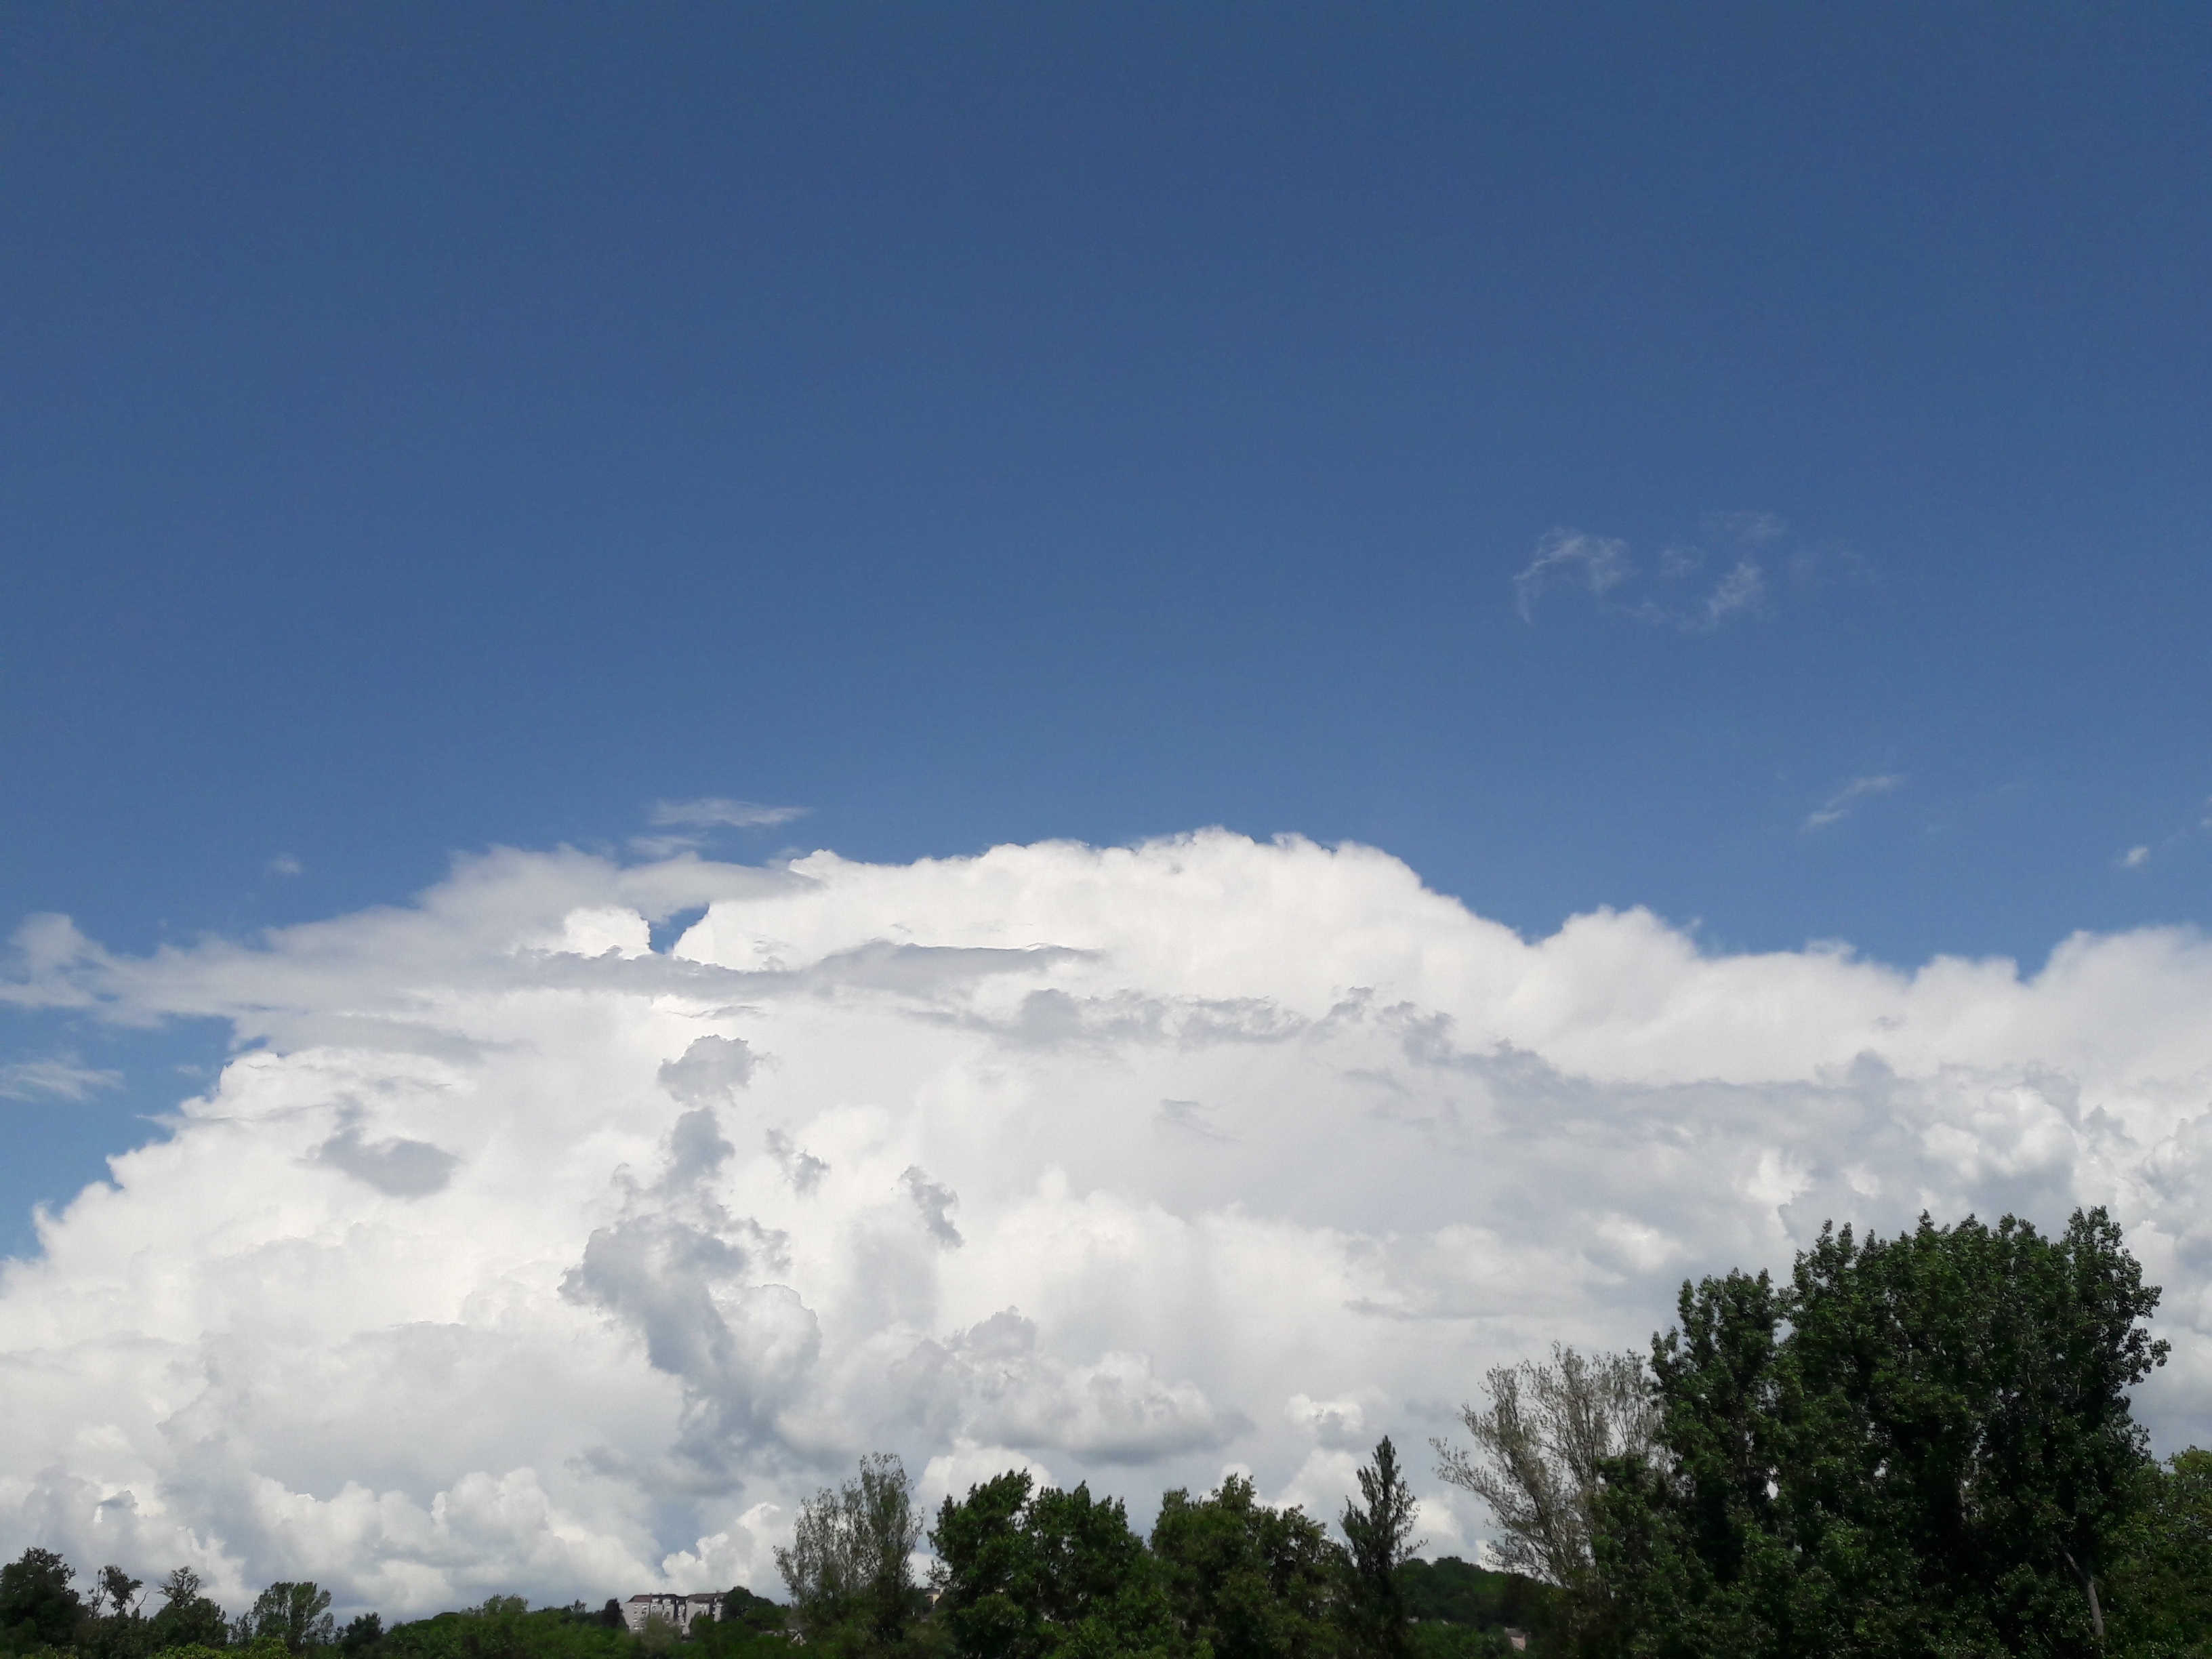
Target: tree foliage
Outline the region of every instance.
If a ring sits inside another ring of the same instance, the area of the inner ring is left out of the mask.
[[[1175,1634],[1164,1586],[1142,1540],[1131,1530],[1121,1500],[1096,1501],[1086,1486],[1036,1491],[1026,1472],[1012,1471],[971,1489],[964,1500],[945,1499],[930,1536],[936,1555],[937,1614],[954,1653],[969,1659],[1035,1659],[1046,1654],[1164,1656],[1175,1651]]]
[[[610,1626],[600,1613],[579,1602],[566,1607],[529,1608],[523,1598],[494,1596],[476,1607],[396,1625],[383,1631],[374,1644],[362,1648],[353,1659],[637,1659],[641,1647],[620,1620]]]
[[[858,1476],[834,1492],[826,1488],[802,1505],[791,1547],[775,1550],[776,1565],[792,1595],[793,1614],[810,1642],[817,1643],[833,1632],[857,1627],[885,1644],[897,1642],[915,1609],[910,1559],[921,1537],[922,1523],[913,1510],[911,1484],[897,1456],[875,1453],[861,1459]]]
[[[2105,1212],[2091,1211],[2054,1239],[2010,1217],[1993,1229],[1973,1220],[1861,1243],[1831,1228],[1798,1259],[1789,1286],[1737,1273],[1682,1287],[1677,1328],[1655,1342],[1652,1367],[1662,1415],[1659,1458],[1616,1462],[1599,1501],[1598,1561],[1623,1602],[1625,1644],[1637,1655],[1724,1656],[2087,1654],[2101,1643],[2099,1588],[2146,1455],[2126,1395],[2164,1356],[2141,1326],[2158,1300]]]
[[[149,1620],[148,1646],[154,1652],[189,1646],[218,1648],[227,1641],[229,1624],[222,1607],[203,1593],[203,1583],[197,1571],[186,1565],[173,1569],[159,1587],[163,1603]]]
[[[1413,1540],[1415,1498],[1398,1465],[1393,1442],[1386,1436],[1377,1444],[1371,1462],[1357,1469],[1359,1498],[1347,1500],[1339,1522],[1348,1545],[1350,1576],[1343,1613],[1353,1653],[1379,1659],[1396,1659],[1409,1650],[1408,1619],[1398,1588],[1397,1570],[1419,1547]]]
[[[1215,1659],[1282,1659],[1331,1654],[1339,1643],[1332,1611],[1347,1566],[1343,1551],[1329,1539],[1323,1525],[1296,1508],[1279,1510],[1260,1504],[1250,1480],[1232,1475],[1214,1492],[1194,1500],[1182,1488],[1166,1492],[1150,1541],[1181,1640],[1187,1651],[1206,1651]]]
[[[58,1647],[69,1644],[85,1610],[82,1595],[71,1586],[76,1573],[57,1553],[33,1546],[14,1562],[0,1567],[0,1637],[13,1651],[31,1651],[41,1647]]]
[[[1461,1407],[1471,1449],[1433,1440],[1440,1477],[1483,1499],[1499,1529],[1492,1548],[1501,1566],[1556,1587],[1562,1594],[1553,1612],[1571,1640],[1580,1642],[1606,1622],[1610,1601],[1595,1569],[1592,1544],[1604,1468],[1615,1459],[1650,1460],[1660,1420],[1643,1360],[1633,1353],[1583,1355],[1555,1343],[1549,1361],[1492,1368],[1485,1379],[1487,1405]]]
[[[274,1638],[289,1653],[297,1654],[311,1647],[330,1646],[337,1639],[333,1619],[329,1611],[332,1596],[312,1581],[279,1581],[264,1590],[248,1612],[234,1626],[234,1640],[242,1647],[258,1638]]]
[[[2161,1464],[2148,1463],[2138,1474],[2134,1510],[2116,1547],[2106,1613],[2118,1648],[2133,1659],[2212,1659],[2212,1451],[2192,1448]]]

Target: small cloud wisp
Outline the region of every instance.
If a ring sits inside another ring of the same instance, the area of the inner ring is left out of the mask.
[[[1700,520],[1706,542],[1735,550],[1723,572],[1705,593],[1685,590],[1701,578],[1711,561],[1707,546],[1691,542],[1673,542],[1662,549],[1654,572],[1648,574],[1633,562],[1628,542],[1566,526],[1554,527],[1540,540],[1531,559],[1513,578],[1516,611],[1524,623],[1534,623],[1539,599],[1554,587],[1583,591],[1602,607],[1650,625],[1690,633],[1707,633],[1768,609],[1772,593],[1761,550],[1784,536],[1788,526],[1778,516],[1764,512],[1707,513]],[[1802,550],[1784,562],[1801,590],[1808,586],[1804,574],[1824,556],[1811,550]]]
[[[1799,828],[1807,833],[1833,824],[1850,816],[1860,802],[1873,796],[1887,793],[1901,787],[1907,779],[1902,773],[1859,776],[1845,784],[1807,816]]]

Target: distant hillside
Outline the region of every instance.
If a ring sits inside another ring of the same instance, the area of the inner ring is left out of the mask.
[[[1433,1560],[1412,1559],[1399,1565],[1395,1577],[1409,1617],[1423,1622],[1443,1622],[1486,1630],[1512,1626],[1529,1631],[1541,1628],[1553,1591],[1547,1586],[1521,1575],[1488,1571],[1452,1555]]]

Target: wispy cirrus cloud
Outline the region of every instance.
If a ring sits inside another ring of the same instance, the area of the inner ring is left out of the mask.
[[[657,827],[678,826],[702,829],[726,826],[745,828],[774,826],[792,821],[805,815],[810,809],[802,806],[764,805],[735,799],[710,797],[684,800],[662,799],[654,804],[649,821]]]
[[[1853,778],[1809,813],[1800,826],[1802,831],[1814,830],[1836,823],[1850,815],[1861,802],[1872,797],[1893,792],[1907,781],[1904,774],[1883,774]]]
[[[1533,621],[1535,600],[1547,587],[1562,583],[1601,596],[1635,574],[1626,542],[1560,526],[1547,532],[1540,541],[1531,562],[1515,576],[1516,606],[1524,621]]]
[[[1628,541],[1567,526],[1554,527],[1540,538],[1530,560],[1513,578],[1516,611],[1533,624],[1539,602],[1549,592],[1585,593],[1601,607],[1650,625],[1689,633],[1706,633],[1771,609],[1777,570],[1791,590],[1808,592],[1842,577],[1863,577],[1869,574],[1863,559],[1834,549],[1800,547],[1784,554],[1788,524],[1771,512],[1741,511],[1703,514],[1696,538],[1668,543],[1649,569],[1635,562]]]
[[[649,821],[654,827],[671,833],[632,837],[630,849],[647,857],[663,858],[700,847],[711,831],[726,828],[751,829],[777,826],[805,816],[811,810],[803,806],[768,805],[730,798],[709,797],[687,799],[659,799],[652,805]]]
[[[59,1054],[31,1060],[0,1064],[0,1097],[25,1100],[41,1097],[81,1102],[98,1091],[120,1087],[125,1080],[118,1071],[85,1066],[74,1054]]]

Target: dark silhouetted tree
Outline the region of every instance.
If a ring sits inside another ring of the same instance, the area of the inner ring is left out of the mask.
[[[1376,1445],[1372,1462],[1357,1470],[1360,1499],[1347,1501],[1339,1522],[1349,1546],[1350,1578],[1345,1609],[1346,1626],[1356,1653],[1380,1659],[1397,1659],[1409,1650],[1407,1619],[1395,1580],[1396,1569],[1420,1547],[1413,1540],[1416,1502],[1399,1468],[1393,1443],[1387,1436]]]
[[[187,1566],[173,1569],[159,1588],[164,1601],[149,1620],[149,1646],[155,1651],[189,1646],[222,1647],[228,1638],[230,1624],[222,1607],[203,1593],[202,1580],[194,1570]]]
[[[71,1586],[75,1571],[55,1552],[33,1546],[15,1561],[0,1567],[0,1640],[16,1651],[46,1646],[69,1645],[86,1610],[82,1596]]]

